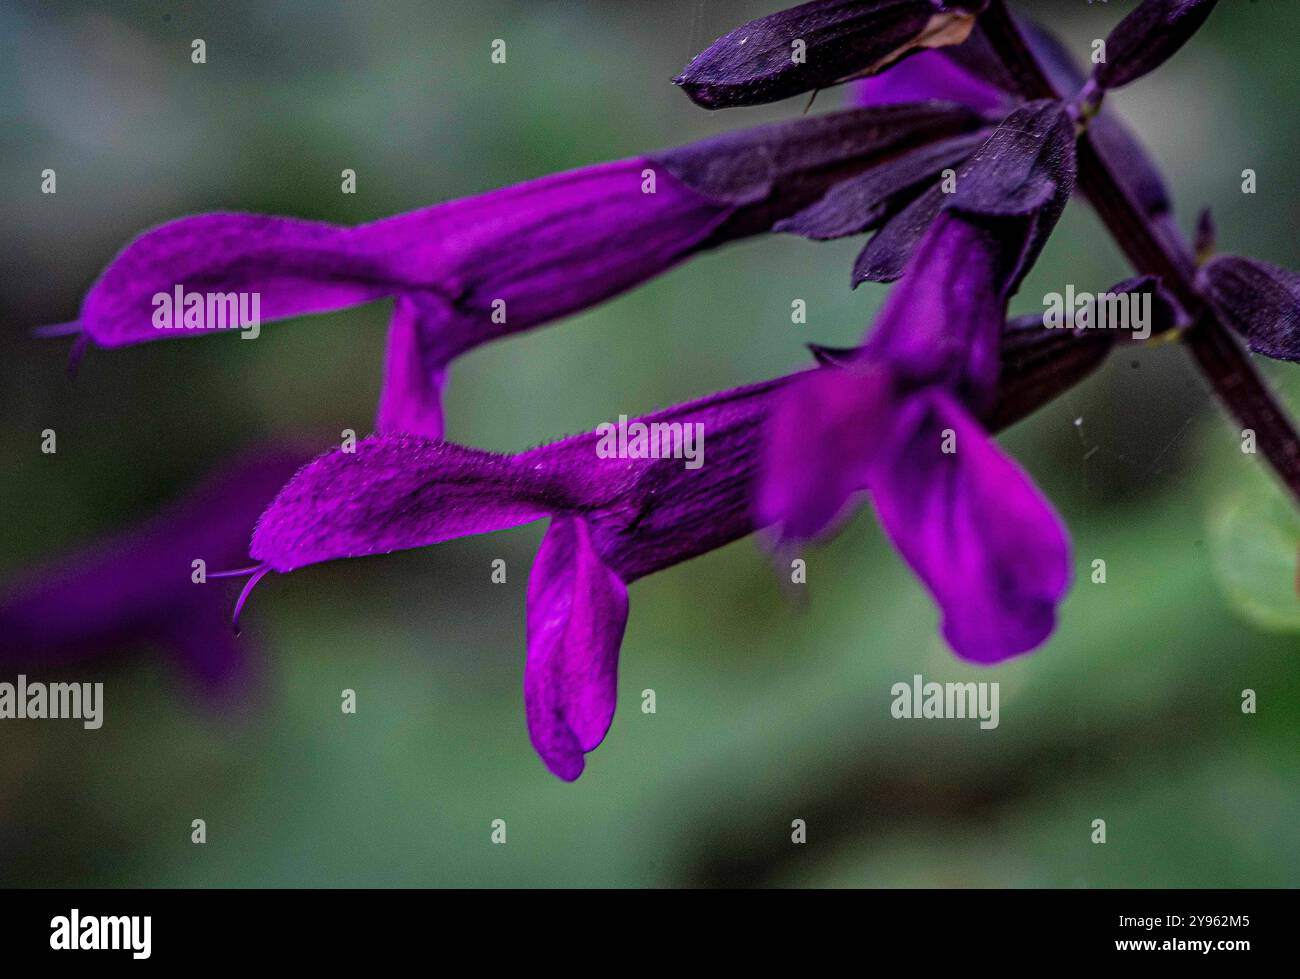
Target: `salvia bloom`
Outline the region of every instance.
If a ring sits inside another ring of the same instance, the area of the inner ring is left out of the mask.
[[[1176,226],[1164,180],[1139,143],[1102,105],[1106,90],[1135,80],[1172,56],[1209,15],[1213,0],[1144,0],[1107,38],[1108,58],[1087,78],[1047,33],[1010,17],[1002,0],[818,0],[756,20],[718,39],[676,79],[692,100],[708,108],[764,103],[857,78],[856,108],[732,133],[687,146],[572,171],[352,228],[272,216],[221,214],[184,218],[139,237],[111,264],[87,297],[77,327],[104,347],[156,339],[150,297],[183,284],[188,291],[260,292],[266,320],[395,298],[377,436],[314,460],[288,482],[258,520],[249,552],[257,565],[236,610],[262,576],[336,559],[378,554],[550,519],[529,578],[524,702],[532,743],[551,772],[574,780],[612,721],[630,583],[768,526],[778,543],[823,536],[863,497],[940,608],[944,636],[961,658],[991,664],[1038,647],[1052,631],[1072,574],[1067,531],[1047,501],[990,437],[1085,377],[1119,341],[1105,330],[1046,330],[1041,317],[1007,318],[1008,305],[1078,183],[1143,275],[1111,289],[1153,294],[1153,334],[1184,328],[1203,368],[1241,419],[1261,411],[1274,462],[1300,493],[1300,474],[1284,469],[1300,443],[1215,317],[1221,317],[1264,354],[1297,359],[1297,277],[1253,259],[1218,258],[1201,267]],[[771,231],[828,239],[875,231],[854,264],[853,281],[899,281],[862,346],[846,351],[814,346],[817,367],[637,418],[643,432],[707,431],[710,461],[697,469],[665,456],[608,458],[595,431],[513,455],[496,455],[444,440],[439,391],[457,354],[600,303],[713,246]],[[1214,236],[1203,220],[1197,243],[1208,250]]]
[[[971,414],[987,408],[995,390],[1006,302],[1070,194],[1074,181],[1073,123],[1061,105],[1045,101],[1016,110],[958,174],[957,187],[917,248],[902,285],[891,294],[873,335],[847,369],[817,373],[789,391],[774,418],[760,505],[762,523],[776,523],[781,537],[801,539],[823,532],[855,494],[869,489],[884,527],[945,611],[945,635],[959,656],[988,663],[1036,647],[1050,632],[1070,577],[1065,528],[1021,472],[994,447]]]
[[[440,391],[450,359],[483,343],[540,325],[604,301],[705,249],[772,229],[775,222],[804,212],[845,176],[906,168],[904,183],[919,181],[942,167],[952,154],[930,152],[987,125],[978,113],[958,104],[924,104],[851,110],[771,125],[633,159],[592,166],[351,228],[284,217],[247,214],[208,214],[177,220],[138,237],[110,264],[86,297],[77,326],[97,345],[112,347],[197,333],[157,327],[155,296],[171,296],[178,285],[191,295],[259,295],[263,322],[341,308],[395,296],[378,429],[441,437]],[[883,202],[899,191],[898,178],[884,179],[875,192]],[[806,234],[816,234],[819,225],[811,219]]]
[[[219,699],[240,689],[250,667],[248,653],[228,628],[230,594],[211,575],[246,564],[248,527],[275,496],[277,490],[308,457],[305,451],[267,446],[226,461],[189,494],[154,517],[85,550],[29,572],[9,587],[0,609],[0,662],[10,669],[31,669],[74,663],[97,657],[107,649],[150,647],[165,650],[204,693]],[[202,561],[202,576],[193,562]]]
[[[818,359],[829,366],[722,393],[635,419],[647,432],[699,424],[708,434],[711,463],[693,471],[676,459],[601,458],[596,449],[602,435],[594,431],[507,457],[449,443],[402,435],[378,436],[318,458],[292,479],[258,521],[250,552],[266,571],[288,572],[321,561],[387,553],[552,518],[529,580],[525,693],[528,725],[535,748],[552,771],[570,781],[582,772],[585,753],[599,744],[609,726],[615,706],[617,655],[627,617],[627,585],[637,579],[721,547],[758,528],[753,504],[763,450],[765,421],[785,391],[823,374],[850,374],[835,367],[857,355],[817,348]],[[982,413],[998,428],[1020,419],[1100,364],[1113,336],[1095,331],[1080,343],[1069,343],[1069,334],[1043,330],[1040,322],[1009,325],[1003,347],[1004,369],[1015,378]]]

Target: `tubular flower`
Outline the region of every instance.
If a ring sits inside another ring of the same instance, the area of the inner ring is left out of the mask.
[[[550,770],[567,781],[579,777],[586,754],[599,744],[609,727],[615,707],[617,655],[627,616],[627,584],[753,533],[762,521],[753,508],[764,444],[764,425],[786,392],[812,378],[852,373],[835,365],[852,362],[859,352],[815,349],[824,367],[725,392],[633,420],[647,436],[698,426],[708,441],[709,464],[691,470],[676,458],[602,458],[598,430],[507,457],[406,435],[375,436],[357,444],[355,454],[334,450],[303,468],[284,488],[258,522],[250,552],[263,571],[289,572],[322,561],[389,553],[552,518],[528,582],[525,712],[533,745]],[[981,416],[997,428],[1013,423],[1088,374],[1104,359],[1113,336],[1098,330],[1076,340],[1069,332],[1046,331],[1038,324],[1008,324],[1001,355],[1008,382]]]
[[[975,419],[995,397],[1005,306],[1074,186],[1073,126],[1061,105],[1045,101],[1019,108],[973,157],[957,180],[957,189],[918,245],[902,283],[889,297],[871,337],[846,369],[810,375],[784,397],[772,420],[758,504],[761,522],[775,523],[781,539],[807,539],[825,531],[861,491],[869,491],[885,530],[944,610],[944,633],[959,656],[990,663],[1035,647],[1050,633],[1069,579],[1068,541],[1061,523],[1022,472],[998,451]]]
[[[307,454],[276,448],[246,453],[220,467],[202,485],[158,515],[91,548],[25,574],[24,580],[13,584],[0,606],[0,663],[14,670],[55,667],[96,657],[108,648],[148,645],[166,649],[203,690],[216,696],[236,688],[248,669],[247,653],[228,628],[229,596],[212,581],[197,580],[193,561],[202,560],[206,576],[246,562],[248,529],[285,480],[300,466]]]
[[[257,295],[262,322],[336,309],[396,296],[377,429],[442,437],[440,392],[449,360],[475,346],[538,326],[602,302],[713,246],[767,231],[778,221],[806,210],[844,178],[883,169],[919,180],[933,174],[930,143],[944,144],[983,127],[984,119],[963,105],[930,103],[851,110],[760,127],[645,156],[587,167],[351,228],[271,215],[209,214],[179,219],[138,237],[110,264],[87,295],[76,327],[97,344],[112,347],[192,334],[214,327],[197,316],[175,329],[161,329],[157,313],[178,289],[224,312],[229,297]],[[889,181],[877,193],[896,193]]]
[[[857,78],[859,108],[731,133],[686,146],[563,173],[355,227],[252,214],[210,214],[176,220],[131,242],[93,286],[73,327],[103,347],[131,344],[200,328],[185,309],[180,332],[158,332],[156,300],[185,291],[207,299],[254,294],[267,321],[393,298],[378,435],[315,459],[290,478],[256,522],[249,552],[256,562],[235,614],[259,579],[324,561],[388,553],[549,519],[528,580],[524,701],[530,739],[548,769],[575,780],[612,723],[630,583],[767,527],[778,541],[804,541],[830,531],[860,498],[870,498],[885,531],[939,606],[943,635],[961,658],[991,664],[1034,648],[1050,635],[1071,578],[1068,534],[1046,499],[990,436],[1069,388],[1106,358],[1116,335],[1097,329],[1048,329],[1044,317],[1007,319],[1008,303],[1036,259],[1079,178],[1107,226],[1145,275],[1113,290],[1153,292],[1153,332],[1186,322],[1201,365],[1242,420],[1259,419],[1267,457],[1300,496],[1300,441],[1216,316],[1269,356],[1300,359],[1297,276],[1253,259],[1218,258],[1199,268],[1176,226],[1164,180],[1136,139],[1101,106],[1106,90],[1137,78],[1172,56],[1210,13],[1214,0],[1144,0],[1108,37],[1109,59],[1087,79],[1050,35],[1012,20],[1001,0],[814,0],[730,31],[691,62],[676,82],[707,108],[758,104]],[[899,280],[863,344],[848,351],[813,347],[818,367],[635,418],[617,438],[602,429],[505,456],[444,441],[440,394],[451,360],[478,345],[542,325],[609,299],[714,246],[773,231],[826,240],[875,230],[853,267],[854,282]],[[183,634],[172,544],[158,545],[156,529],[124,546],[150,577],[86,584],[104,565],[80,565],[0,608],[0,626],[21,656],[47,642],[66,650],[143,627]],[[164,524],[192,552],[210,539],[188,522]],[[1208,254],[1214,234],[1206,221],[1197,238]],[[49,627],[61,606],[77,613]]]

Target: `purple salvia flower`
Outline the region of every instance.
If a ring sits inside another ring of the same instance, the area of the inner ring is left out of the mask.
[[[1198,273],[1198,283],[1225,323],[1244,337],[1252,351],[1276,359],[1300,362],[1300,274],[1259,260],[1234,256],[1220,256],[1209,261]]]
[[[264,448],[223,465],[197,489],[159,515],[84,552],[24,574],[22,581],[12,583],[0,608],[0,663],[11,669],[47,669],[92,659],[115,647],[154,646],[170,651],[191,678],[210,695],[230,694],[237,689],[248,668],[247,652],[229,629],[229,591],[213,581],[194,583],[192,561],[202,558],[210,574],[246,564],[248,529],[282,484],[302,463],[307,453]]]
[[[766,103],[882,71],[913,51],[960,43],[966,39],[985,0],[816,0],[749,22],[723,36],[694,58],[675,81],[695,103],[710,109]]]
[[[1093,68],[1092,81],[1098,89],[1103,90],[1120,87],[1150,72],[1172,57],[1201,26],[1214,8],[1218,0],[1143,0],[1111,32],[1105,40],[1106,60]]]
[[[1068,541],[1058,519],[1019,469],[999,452],[971,414],[990,398],[996,378],[1004,286],[1019,252],[1019,243],[1009,252],[996,231],[951,211],[938,218],[916,252],[911,270],[888,300],[869,343],[850,368],[813,374],[791,390],[773,419],[759,506],[762,522],[776,522],[782,539],[804,539],[824,533],[862,490],[870,491],[884,529],[935,597],[944,613],[944,634],[959,656],[979,662],[993,662],[1038,646],[1050,632],[1069,579]]]
[[[250,552],[259,563],[235,610],[264,575],[331,559],[383,553],[550,518],[529,579],[525,697],[530,738],[551,772],[572,781],[612,723],[629,583],[773,523],[778,538],[800,540],[824,533],[862,493],[871,497],[885,531],[937,601],[947,639],[960,657],[989,664],[1029,650],[1049,636],[1070,577],[1067,533],[1046,500],[990,437],[1093,369],[1114,343],[1113,333],[1046,330],[1038,317],[1005,321],[1007,304],[1036,258],[1074,187],[1076,134],[1087,194],[1137,266],[1164,274],[1188,312],[1187,340],[1239,417],[1269,422],[1271,459],[1295,489],[1296,436],[1215,319],[1216,313],[1267,355],[1300,360],[1300,276],[1251,259],[1217,258],[1197,274],[1160,175],[1130,132],[1100,109],[1104,91],[1136,79],[1172,56],[1209,15],[1215,0],[1144,0],[1107,38],[1108,58],[1085,80],[1058,42],[1026,25],[1027,44],[1000,0],[819,0],[754,21],[712,44],[676,81],[707,108],[765,102],[894,68],[856,93],[873,107],[789,122],[561,174],[353,228],[270,216],[214,214],[175,221],[132,242],[92,288],[75,329],[106,347],[179,334],[154,333],[153,296],[177,291],[260,298],[259,322],[394,298],[378,428],[389,433],[312,461],[289,481],[258,520]],[[444,442],[440,395],[450,360],[473,347],[601,303],[711,246],[772,230],[825,239],[880,229],[858,258],[854,281],[901,278],[864,345],[851,351],[813,350],[822,368],[712,396],[633,421],[646,429],[698,426],[709,431],[710,467],[699,470],[671,458],[611,458],[594,432],[505,457]],[[202,674],[221,679],[234,659],[231,646],[194,641],[191,629],[212,619],[211,593],[187,577],[195,551],[216,564],[238,563],[224,548],[266,486],[242,477],[238,488],[210,492],[92,558],[66,564],[0,607],[0,649],[14,661],[63,662],[108,642],[152,638],[178,646]],[[1180,312],[1156,292],[1154,331],[1171,328]],[[128,578],[105,573],[124,556],[139,573]],[[1151,276],[1111,290],[1157,289]],[[1209,250],[1213,231],[1202,225],[1197,240]],[[951,167],[957,187],[933,181]]]
[[[600,743],[614,712],[617,651],[627,616],[626,584],[723,546],[758,529],[752,504],[766,420],[781,393],[804,378],[840,372],[830,368],[785,377],[718,394],[634,420],[642,425],[701,425],[708,436],[709,464],[692,471],[678,459],[601,459],[596,450],[602,436],[594,431],[508,457],[406,435],[377,436],[358,442],[354,455],[336,450],[307,465],[287,484],[258,522],[250,552],[265,568],[285,573],[321,561],[387,553],[553,518],[530,575],[527,619],[526,712],[533,743],[550,770],[568,781],[579,776],[584,754]],[[995,426],[1009,425],[1088,374],[1103,360],[1114,339],[1107,331],[1090,331],[1086,337],[1041,328],[1009,325],[1003,354],[1007,380],[986,418]],[[855,357],[818,348],[814,353],[826,363]]]
[[[998,452],[976,420],[994,400],[1005,305],[1048,235],[1074,184],[1073,126],[1062,105],[1043,101],[1019,108],[968,162],[949,201],[929,227],[912,256],[904,282],[890,296],[868,342],[848,369],[812,374],[786,395],[773,418],[758,506],[762,523],[776,523],[781,539],[806,539],[825,532],[860,492],[869,491],[885,529],[944,610],[944,634],[959,656],[981,662],[994,662],[1039,645],[1053,629],[1056,608],[1069,582],[1068,544],[1063,527],[1023,473]]]
[[[638,578],[728,543],[754,530],[749,505],[760,425],[772,393],[784,379],[714,396],[636,420],[644,425],[703,425],[708,434],[709,465],[690,471],[678,459],[601,459],[596,451],[601,435],[592,432],[509,457],[404,435],[377,436],[357,443],[355,454],[336,452],[315,460],[292,479],[257,523],[250,554],[267,568],[285,572],[316,562],[429,545],[466,535],[489,532],[551,516],[552,520],[530,575],[527,618],[526,713],[533,745],[552,772],[566,780],[576,779],[583,769],[583,756],[601,741],[612,718],[615,704],[617,655],[627,614],[626,585]]]
[[[180,219],[138,237],[111,263],[87,295],[78,324],[88,338],[105,347],[194,334],[194,330],[162,330],[154,325],[154,297],[182,288],[191,295],[258,295],[263,322],[396,296],[377,428],[440,437],[443,429],[439,395],[449,360],[477,345],[534,327],[609,299],[709,247],[772,229],[773,224],[814,204],[841,179],[885,165],[896,173],[916,151],[981,128],[982,117],[961,105],[933,104],[850,110],[756,128],[629,160],[587,167],[352,228],[282,217],[245,214],[212,214]],[[925,177],[933,160],[921,155],[912,168]],[[892,183],[880,193],[898,193]]]

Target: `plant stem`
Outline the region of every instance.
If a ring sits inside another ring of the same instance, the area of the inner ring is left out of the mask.
[[[1192,320],[1182,337],[1209,383],[1242,427],[1256,432],[1256,443],[1298,503],[1300,499],[1300,436],[1241,346],[1220,321],[1195,284],[1195,263],[1186,244],[1174,247],[1156,232],[1105,156],[1085,131],[1078,141],[1079,186],[1138,273],[1156,275]],[[1060,98],[1001,0],[992,0],[979,21],[988,39],[1016,83],[1022,96],[1029,99]]]

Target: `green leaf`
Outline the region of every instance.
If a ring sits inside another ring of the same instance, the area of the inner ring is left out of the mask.
[[[1291,502],[1270,488],[1266,490],[1240,490],[1217,505],[1210,521],[1210,550],[1215,576],[1233,608],[1254,624],[1264,629],[1283,632],[1300,631],[1300,594],[1297,590],[1297,564],[1300,559],[1300,518]]]

